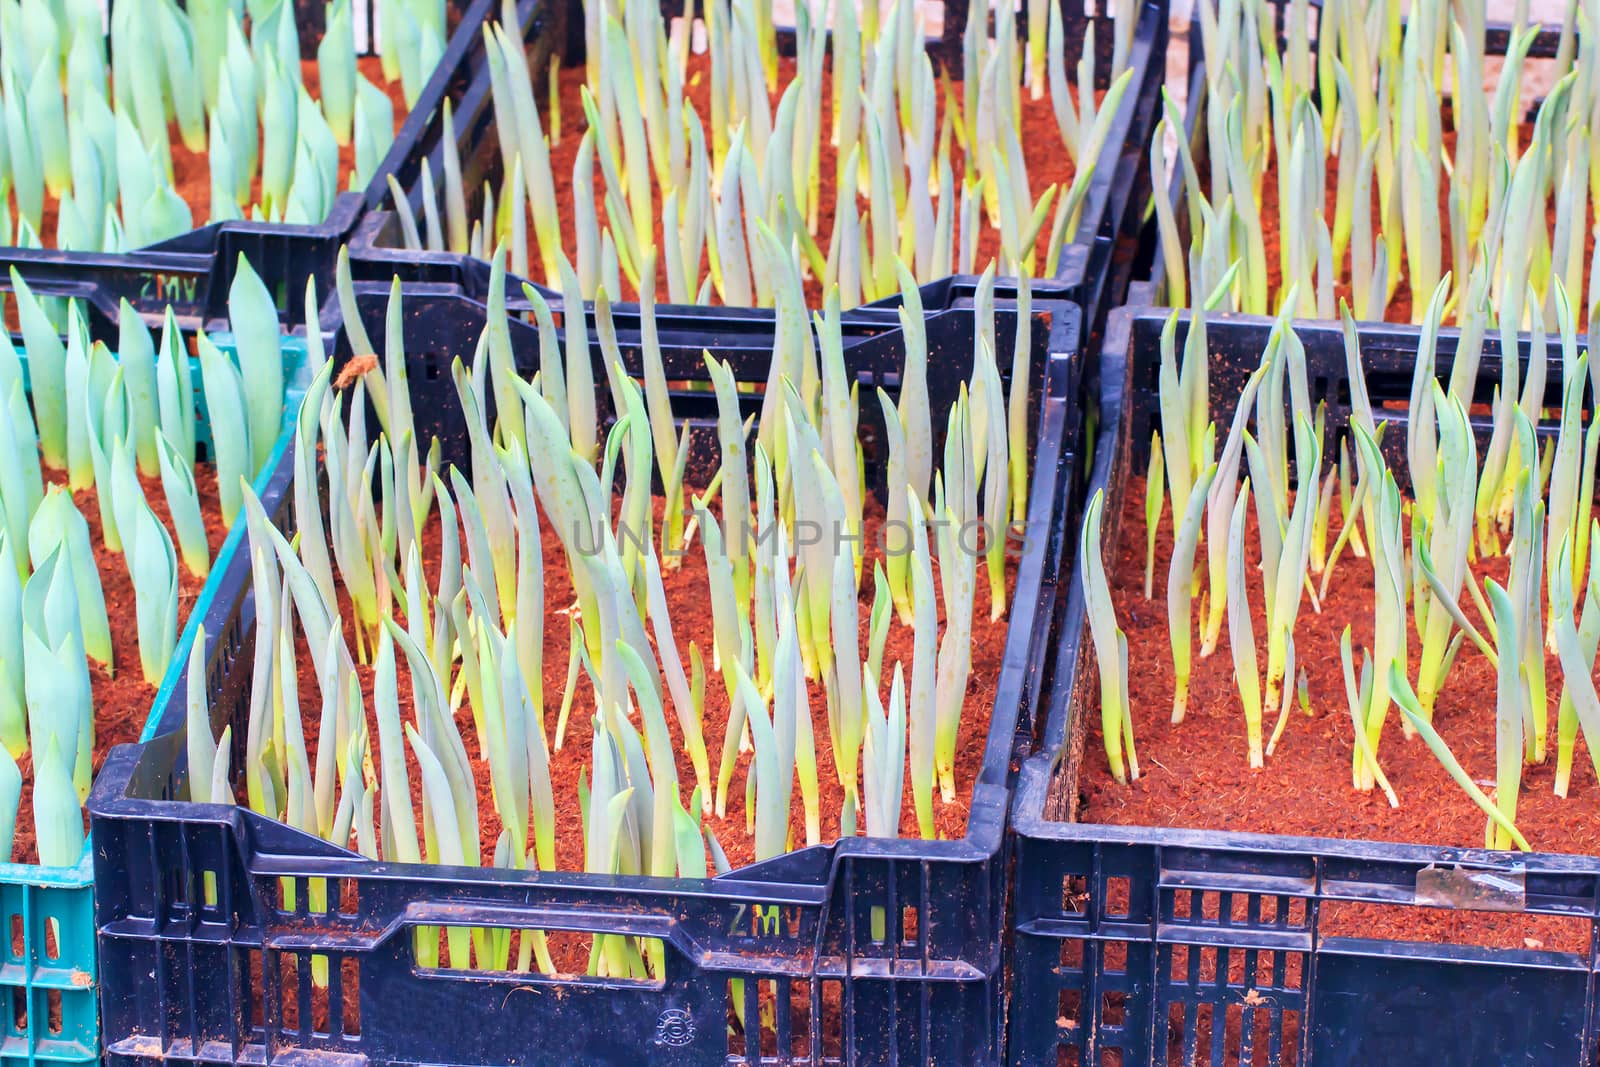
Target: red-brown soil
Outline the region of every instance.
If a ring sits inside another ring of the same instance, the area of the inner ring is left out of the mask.
[[[1260,207],[1267,266],[1269,302],[1280,299],[1281,265],[1280,203],[1276,155],[1269,157],[1261,185]],[[1399,279],[1380,319],[1405,324],[1420,319],[1432,293],[1422,294],[1420,308],[1411,289],[1408,263],[1388,263],[1388,277]],[[1441,277],[1452,270],[1453,256],[1450,223],[1450,175],[1441,169],[1437,203]],[[1330,152],[1325,173],[1326,220],[1331,230],[1337,205],[1338,159]],[[1338,266],[1334,302],[1351,300],[1351,254],[1348,248]],[[1384,217],[1374,176],[1372,218],[1374,238],[1381,236]],[[1443,114],[1447,124],[1441,138],[1445,158],[1453,158],[1457,133],[1448,126],[1449,110]],[[1585,222],[1585,280],[1595,244],[1592,215]],[[1554,233],[1556,210],[1552,199],[1545,206],[1546,233]],[[1521,126],[1519,133],[1523,151],[1532,142],[1532,124]],[[1580,328],[1588,318],[1581,299],[1573,301]],[[1456,309],[1449,309],[1444,322],[1457,322]],[[1299,234],[1297,239],[1315,242],[1314,234]]]
[[[565,556],[554,530],[542,516],[545,571],[546,627],[544,642],[544,725],[551,747],[551,776],[557,808],[556,851],[560,870],[583,870],[584,830],[577,802],[579,778],[589,772],[592,760],[592,717],[596,712],[593,689],[581,672],[562,747],[554,750],[554,732],[566,682],[570,617],[576,605]],[[957,800],[944,804],[935,789],[935,821],[940,838],[954,839],[965,835],[970,790],[982,763],[1008,620],[990,621],[988,588],[980,572],[975,607],[972,674],[961,724],[956,766]],[[707,677],[703,732],[714,783],[729,710],[720,674],[714,671],[709,657],[714,637],[704,554],[698,543],[684,556],[681,567],[662,573],[679,657],[687,666],[689,641],[697,643],[706,659]],[[817,756],[822,842],[838,840],[844,792],[838,781],[829,740],[821,682],[809,684]],[[454,715],[471,760],[479,792],[480,862],[489,863],[502,827],[492,797],[490,769],[482,755],[468,697]],[[746,831],[745,780],[751,754],[742,754],[728,796],[726,818],[705,817],[735,869],[754,861],[752,836]],[[315,745],[316,719],[305,710],[320,706],[314,663],[300,634],[297,650],[308,745]],[[898,659],[909,673],[913,647],[912,631],[896,619],[891,623],[884,658],[886,683]],[[696,779],[670,702],[666,716],[674,743],[680,796],[686,806]],[[423,531],[422,556],[429,588],[436,586],[441,536],[436,516]],[[798,785],[791,806],[791,846],[803,847],[805,826]],[[398,664],[401,720],[412,718],[409,674],[402,655]],[[917,830],[908,774],[905,784],[901,836],[916,837]],[[865,650],[873,585],[868,575],[861,596],[862,646]],[[869,501],[865,529],[868,545],[875,544],[883,513]],[[406,753],[420,827],[421,782],[413,753]],[[373,671],[363,666],[357,669],[368,708],[373,702]],[[354,651],[355,634],[347,625],[346,639]],[[659,532],[661,500],[654,505]]]
[[[204,226],[210,218],[211,200],[209,158],[206,152],[192,152],[184,145],[178,125],[172,122],[168,129],[175,191],[190,206],[194,227]],[[359,72],[388,95],[394,108],[396,131],[403,124],[407,111],[400,82],[387,83],[382,76],[381,61],[375,56],[356,57]],[[40,239],[45,248],[56,248],[58,202],[46,191]],[[320,99],[320,87],[317,63],[314,57],[301,60],[301,79],[312,99]],[[355,150],[353,142],[339,148],[339,191],[345,191],[355,164]],[[4,208],[12,213],[14,227],[18,218],[15,197],[9,194]],[[251,185],[251,203],[259,202],[260,194],[259,173]],[[244,206],[247,216],[250,204]]]
[[[1025,87],[1021,93],[1020,136],[1031,190],[1036,198],[1053,183],[1063,196],[1076,171],[1063,144],[1048,95],[1035,102]],[[572,168],[587,124],[580,98],[587,74],[583,67],[565,68],[558,74],[562,140],[551,149],[551,165],[561,214],[563,247],[570,260],[576,257],[576,224],[567,206],[573,202]],[[820,184],[814,235],[825,256],[834,227],[838,160],[830,139],[832,108],[832,73],[825,58],[820,103],[823,120],[818,152]],[[701,118],[710,152],[710,55],[690,55],[684,92]],[[974,261],[978,272],[1000,256],[999,230],[983,218]],[[606,227],[605,184],[597,159],[594,166],[595,212],[602,230]],[[775,113],[782,91],[794,78],[796,67],[794,58],[779,58],[778,92],[770,96]],[[951,158],[955,195],[959,196],[964,170],[965,155],[953,140]],[[1036,273],[1044,270],[1052,218],[1047,218],[1037,239]],[[662,192],[652,183],[656,249],[664,248],[661,225]],[[819,306],[824,295],[820,278],[808,277],[805,283],[808,306]],[[667,298],[665,267],[657,260],[657,299]],[[638,296],[624,275],[622,299],[635,300]],[[701,279],[709,276],[709,255],[702,252]],[[530,225],[530,258],[537,260],[536,242]],[[941,90],[938,116],[942,123],[945,104]],[[858,196],[858,209],[865,210],[868,200]],[[957,238],[959,225],[959,201],[955,207]],[[535,86],[543,98],[546,87]],[[941,272],[952,272],[953,263]],[[544,119],[549,117],[547,101]]]
[[[1391,709],[1377,756],[1399,798],[1399,808],[1390,808],[1381,791],[1357,792],[1351,782],[1353,735],[1344,690],[1338,638],[1349,623],[1356,655],[1373,640],[1372,564],[1344,552],[1319,615],[1304,602],[1295,632],[1298,663],[1307,673],[1312,715],[1294,710],[1277,749],[1260,771],[1248,769],[1244,722],[1232,674],[1226,627],[1214,655],[1200,659],[1197,620],[1188,714],[1178,726],[1170,722],[1173,681],[1164,586],[1172,544],[1170,505],[1161,521],[1156,557],[1156,596],[1143,599],[1145,539],[1143,478],[1128,479],[1119,542],[1106,553],[1116,615],[1129,643],[1130,689],[1141,778],[1126,786],[1110,778],[1097,714],[1088,713],[1081,776],[1080,821],[1156,827],[1176,827],[1483,848],[1486,817],[1449,777],[1421,739],[1402,736],[1399,711]],[[1325,902],[1320,912],[1320,933],[1588,952],[1587,921],[1493,913]],[[1538,851],[1600,854],[1600,788],[1581,735],[1578,741],[1569,798],[1554,797],[1556,711],[1562,676],[1555,657],[1548,655],[1550,755],[1545,763],[1525,768],[1515,823]],[[1468,773],[1493,795],[1495,669],[1469,643],[1457,659],[1434,708],[1434,725]],[[1250,510],[1248,577],[1261,665],[1266,663],[1259,569],[1260,546]],[[1474,573],[1505,581],[1504,557],[1476,561]],[[1413,679],[1421,640],[1412,626],[1409,641]],[[1277,712],[1264,712],[1264,729],[1269,736]],[[1336,507],[1329,547],[1341,522]],[[1196,557],[1204,571],[1204,544]]]
[[[134,590],[125,559],[105,547],[95,488],[75,492],[73,501],[87,523],[101,581],[113,646],[113,669],[109,671],[90,661],[90,672],[95,724],[94,767],[97,774],[107,753],[116,745],[138,741],[146,723],[157,687],[144,679],[139,652]],[[197,464],[194,475],[213,563],[228,530],[222,521],[214,468]],[[32,809],[32,752],[18,760],[23,776],[23,789],[11,859],[29,864],[37,860]],[[180,555],[177,628],[180,634],[205,583],[186,570]],[[160,477],[140,477],[147,502],[176,542],[176,536]],[[64,472],[53,472],[54,476],[64,481]]]

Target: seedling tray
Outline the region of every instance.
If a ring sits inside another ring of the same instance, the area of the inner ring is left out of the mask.
[[[67,868],[0,861],[0,923],[4,923],[8,942],[0,954],[0,996],[5,1021],[0,1030],[0,1064],[92,1064],[100,1061],[99,984],[95,943],[93,839],[88,838],[78,863]],[[184,622],[165,683],[152,704],[152,710],[161,706],[161,695],[186,662],[198,621],[207,616],[224,560],[236,551],[244,531],[241,521],[219,549],[212,576]],[[309,381],[304,341],[285,339],[286,418],[274,456],[287,448],[294,413]],[[191,370],[198,407],[196,460],[210,462],[211,439],[198,362],[191,357]],[[217,334],[211,339],[231,358],[236,353],[231,335]],[[255,482],[256,491],[263,491],[276,464],[274,459]]]
[[[1508,22],[1489,20],[1485,26],[1485,46],[1488,54],[1504,56],[1509,48],[1512,26]],[[1528,53],[1529,58],[1555,58],[1560,38],[1560,27],[1556,26],[1537,35]],[[1199,18],[1198,8],[1191,8],[1189,40],[1192,44],[1189,56],[1189,72],[1190,76],[1203,61],[1203,50],[1200,43]],[[1293,0],[1267,0],[1273,10],[1275,26],[1281,42],[1288,10]],[[1311,49],[1316,52],[1324,0],[1307,0],[1313,15],[1310,38]]]
[[[240,254],[244,254],[274,297],[284,323],[300,323],[307,277],[316,279],[319,293],[331,292],[336,257],[365,211],[377,206],[388,195],[386,177],[407,156],[426,123],[426,112],[420,109],[435,81],[445,77],[477,35],[453,32],[429,84],[395,136],[391,148],[363,191],[340,192],[325,220],[311,226],[243,220],[209,224],[149,246],[122,254],[57,251],[53,249],[0,248],[0,276],[15,264],[31,282],[36,277],[55,277],[93,286],[114,312],[118,299],[126,299],[144,315],[160,314],[168,305],[190,326],[225,317],[227,296]],[[326,0],[292,0],[302,56],[313,57],[325,31]],[[388,0],[350,0],[357,28],[357,56],[374,56],[381,31],[381,9]],[[499,0],[446,0],[450,25],[473,29]]]
[[[1583,954],[1324,935],[1319,929],[1320,911],[1329,902],[1368,902],[1401,909],[1426,907],[1423,883],[1439,878],[1478,897],[1479,908],[1593,921],[1600,916],[1600,859],[1258,834],[1092,824],[1075,821],[1088,722],[1099,692],[1081,582],[1074,572],[1062,613],[1043,746],[1022,768],[1015,803],[1016,879],[1008,1056],[1011,1064],[1328,1064],[1423,1062],[1454,1065],[1589,1063],[1596,1053],[1595,950]],[[1150,430],[1158,424],[1156,379],[1164,311],[1123,309],[1113,314],[1100,364],[1101,435],[1095,446],[1091,490],[1107,494],[1105,544],[1114,544],[1124,481],[1145,468]],[[1363,326],[1360,333],[1364,368],[1376,415],[1393,423],[1385,444],[1403,439],[1405,411],[1382,405],[1404,400],[1419,331],[1407,326]],[[1265,347],[1271,319],[1226,315],[1208,318],[1214,414],[1230,414],[1238,389]],[[1297,323],[1315,399],[1327,399],[1329,441],[1348,420],[1348,388],[1340,330],[1328,323]],[[1499,345],[1485,343],[1478,390],[1498,379]],[[1447,375],[1458,335],[1449,329],[1439,335],[1440,374]],[[1406,464],[1389,454],[1397,480]],[[1488,426],[1475,419],[1481,442]]]
[[[1208,171],[1209,149],[1204,113],[1206,98],[1206,66],[1197,9],[1192,14],[1188,35],[1189,65],[1182,136],[1188,144],[1196,166],[1203,175]],[[1133,281],[1126,287],[1128,305],[1135,307],[1165,305],[1165,264],[1162,258],[1156,220],[1152,210],[1144,225],[1144,235],[1131,269]],[[1175,165],[1166,190],[1186,258],[1191,240],[1183,169]],[[1487,56],[1504,56],[1509,46],[1511,27],[1503,22],[1489,22],[1485,28],[1485,47]],[[1541,30],[1528,51],[1529,58],[1555,58],[1560,41],[1560,28]],[[1273,8],[1282,46],[1281,33],[1291,0],[1267,0]],[[1315,22],[1310,44],[1314,55],[1318,45],[1317,27],[1320,23],[1322,7],[1320,0],[1310,0]],[[1149,189],[1151,176],[1144,175],[1142,188]],[[1149,157],[1147,153],[1142,164],[1149,170]],[[1214,4],[1216,0],[1197,0]]]
[[[1149,193],[1148,143],[1159,109],[1168,35],[1166,3],[1143,0],[1129,58],[1135,78],[1122,102],[1083,205],[1075,236],[1062,253],[1056,277],[1034,282],[1036,296],[1074,301],[1083,309],[1091,332],[1098,330],[1106,311],[1120,302],[1131,274]],[[443,101],[450,97],[469,219],[482,216],[482,189],[486,179],[499,189],[502,173],[490,80],[481,40],[481,19],[476,45],[452,51],[455,67],[441,70],[413,113],[428,115],[426,128],[409,145],[411,152],[394,172],[418,219],[422,217],[421,167],[425,158],[436,181],[444,172]],[[404,250],[400,221],[386,190],[379,190],[352,238],[351,251],[357,276],[385,280],[398,273],[407,280],[461,283],[482,265],[460,254]],[[567,14],[539,0],[522,0],[516,6],[538,96],[545,96],[550,59],[558,53],[567,69],[584,61],[581,8]],[[1113,46],[1112,20],[1106,15],[1085,16],[1083,6],[1061,0],[1069,70],[1081,53],[1088,24],[1095,25],[1098,88],[1107,87]],[[924,41],[931,58],[952,78],[961,78],[962,35],[969,12],[966,0],[946,2],[942,35]],[[778,29],[779,52],[794,53],[793,29]],[[484,6],[483,20],[494,21],[501,12],[498,4]],[[663,0],[663,13],[682,13],[675,0]],[[1026,13],[1018,13],[1018,34],[1026,34]],[[459,37],[470,27],[464,17]]]
[[[972,793],[966,837],[938,842],[853,838],[784,855],[713,879],[655,879],[376,863],[238,807],[187,802],[183,678],[174,678],[143,744],[115,750],[90,802],[98,870],[106,875],[96,904],[108,1063],[435,1063],[488,1065],[531,1062],[693,1064],[997,1063],[1000,1059],[1005,820],[1020,740],[1030,739],[1056,591],[1065,489],[1076,483],[1076,308],[1061,304],[1034,324],[1034,477],[1028,526],[983,766]],[[662,938],[668,959],[661,981],[423,971],[415,962],[412,926],[450,924],[614,933]],[[451,357],[470,353],[488,310],[449,285],[412,285],[404,289],[405,346],[418,436],[439,435],[446,462],[466,459],[465,427],[455,394],[444,387]],[[230,721],[242,738],[255,625],[248,558],[240,551],[223,563],[220,594],[207,606],[208,684],[215,729]],[[669,381],[702,380],[704,349],[730,361],[739,380],[764,380],[773,341],[771,319],[746,312],[710,317],[664,311],[658,324]],[[896,311],[870,308],[845,316],[845,364],[861,384],[896,389],[903,348]],[[927,316],[935,423],[970,370],[975,318],[970,309],[931,307]],[[329,878],[331,914],[281,910],[280,879],[299,884]],[[375,345],[382,350],[388,285],[357,285],[357,306]],[[286,455],[262,494],[269,514],[288,524],[292,463]],[[674,396],[674,412],[707,430],[715,414],[707,394],[689,388]],[[521,374],[537,366],[538,332],[513,317],[512,341]],[[616,321],[628,372],[640,375],[638,319],[621,313]],[[727,1019],[737,990],[743,990],[749,1030],[731,1037]],[[320,957],[342,981],[314,991],[310,963]],[[349,355],[333,304],[325,320],[341,360]],[[881,450],[869,428],[862,438],[869,473],[880,469]],[[874,913],[885,919],[882,940],[872,938]],[[1013,335],[1002,311],[997,334]]]

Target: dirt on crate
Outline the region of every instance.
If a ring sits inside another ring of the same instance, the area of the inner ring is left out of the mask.
[[[1199,657],[1200,600],[1196,599],[1193,665],[1187,713],[1181,725],[1170,723],[1174,679],[1163,587],[1173,545],[1169,505],[1158,530],[1155,597],[1143,598],[1145,538],[1143,477],[1129,477],[1123,499],[1122,536],[1105,558],[1118,622],[1127,634],[1134,729],[1141,778],[1126,786],[1112,780],[1104,753],[1095,686],[1088,701],[1078,811],[1082,822],[1293,835],[1441,846],[1484,847],[1486,818],[1448,775],[1420,737],[1403,737],[1398,709],[1391,709],[1378,750],[1379,760],[1400,801],[1391,809],[1381,791],[1359,792],[1351,782],[1353,739],[1338,641],[1348,623],[1357,657],[1373,640],[1372,566],[1347,550],[1338,564],[1320,615],[1303,602],[1295,633],[1298,666],[1306,671],[1312,715],[1293,709],[1277,750],[1260,770],[1249,770],[1244,723],[1224,628],[1215,653]],[[1321,936],[1349,936],[1589,953],[1591,924],[1583,919],[1324,901],[1318,922]],[[1554,797],[1556,713],[1561,674],[1556,658],[1547,654],[1549,754],[1545,763],[1526,767],[1515,824],[1539,852],[1600,854],[1600,786],[1580,735],[1568,799]],[[1493,794],[1495,769],[1494,668],[1469,643],[1457,659],[1437,700],[1433,723],[1471,777]],[[1259,662],[1266,665],[1258,538],[1253,507],[1249,511],[1247,580],[1254,613]],[[1505,582],[1507,561],[1502,557],[1475,561],[1473,573]],[[1421,639],[1409,628],[1410,676],[1414,678]],[[1263,710],[1263,737],[1270,737],[1278,710]],[[1203,543],[1197,551],[1197,571],[1205,572]],[[1335,513],[1329,547],[1342,520]]]
[[[194,227],[205,226],[210,218],[211,197],[209,156],[206,151],[192,152],[184,145],[179,126],[174,121],[168,128],[175,191],[190,208]],[[408,114],[400,81],[388,82],[383,77],[380,58],[373,56],[359,56],[357,60],[358,72],[387,94],[394,108],[395,130],[399,130]],[[55,249],[59,201],[46,192],[40,237],[45,247]],[[338,192],[346,191],[355,165],[354,140],[339,149]],[[301,61],[301,81],[314,100],[320,100],[320,83],[317,62],[312,58]],[[251,204],[259,201],[261,189],[259,172],[251,184]],[[13,193],[8,200],[7,208],[16,217],[16,201]],[[250,204],[244,206],[247,217]]]
[[[96,489],[92,487],[73,493],[73,502],[88,524],[90,542],[94,549],[112,638],[113,662],[110,670],[91,661],[89,665],[95,734],[93,765],[96,775],[112,747],[138,741],[148,718],[160,680],[153,684],[144,679],[140,660],[135,594],[125,558],[105,547]],[[32,801],[33,755],[31,751],[17,761],[24,779],[11,859],[21,863],[37,863]],[[202,518],[213,563],[228,530],[222,521],[215,472],[210,466],[197,464],[194,471]],[[206,582],[187,571],[180,554],[177,627],[180,634]],[[147,503],[176,542],[176,535],[160,477],[139,476]]]
[[[1064,197],[1076,171],[1064,145],[1048,95],[1034,101],[1025,87],[1020,94],[1021,114],[1019,136],[1034,198],[1054,183]],[[557,204],[561,205],[563,250],[576,262],[576,223],[569,207],[573,202],[573,165],[587,125],[580,95],[587,78],[584,66],[563,68],[558,75],[562,127],[561,140],[550,149]],[[839,160],[830,139],[833,106],[831,60],[825,57],[820,98],[823,119],[818,148],[819,191],[813,231],[822,254],[826,257],[834,228]],[[708,132],[710,128],[711,61],[709,53],[689,56],[684,92]],[[1001,255],[999,230],[983,217],[973,260],[978,272]],[[778,91],[769,97],[774,111],[797,71],[793,57],[779,57]],[[595,216],[602,231],[607,225],[604,181],[598,159],[594,162]],[[655,248],[664,249],[661,216],[664,196],[652,178],[652,195]],[[1037,273],[1044,270],[1053,214],[1045,220],[1037,239]],[[951,164],[957,198],[963,181],[965,156],[952,139]],[[807,276],[804,286],[808,306],[819,307],[825,294],[821,279]],[[658,251],[656,278],[658,300],[667,300],[666,272]],[[622,299],[637,300],[637,293],[624,274]],[[703,252],[699,277],[709,277],[709,252]],[[940,90],[937,121],[943,122],[946,103]],[[857,199],[858,211],[866,211],[868,200],[863,189]],[[536,258],[537,243],[530,226],[530,258]],[[959,203],[955,204],[956,235],[959,239]],[[1096,101],[1103,100],[1103,91],[1096,90]],[[547,94],[544,86],[538,86],[542,98]],[[547,100],[543,117],[549,118]],[[712,150],[707,132],[707,152]]]

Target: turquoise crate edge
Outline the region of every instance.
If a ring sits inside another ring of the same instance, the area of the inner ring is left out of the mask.
[[[280,350],[286,355],[286,369],[292,372],[285,384],[284,408],[279,436],[272,452],[252,483],[252,488],[258,496],[264,492],[271,477],[291,445],[300,405],[310,385],[308,341],[299,337],[282,337]],[[142,744],[155,736],[159,716],[156,711],[167,703],[181,671],[185,669],[188,654],[201,620],[205,618],[216,595],[217,582],[209,579],[191,609],[180,634],[173,658],[154,697],[139,739]],[[223,561],[239,550],[245,539],[245,523],[240,519],[232,525],[213,562],[212,573],[215,577],[224,571]],[[216,334],[211,338],[221,346],[232,342],[232,334]]]

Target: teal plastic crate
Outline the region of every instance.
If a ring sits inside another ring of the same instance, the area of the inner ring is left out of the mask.
[[[96,1064],[101,1059],[95,941],[92,840],[88,840],[77,864],[69,868],[0,862],[0,929],[6,939],[0,957],[0,1067],[45,1064]],[[285,407],[277,445],[255,481],[260,493],[289,443],[300,403],[310,383],[306,342],[289,336],[282,341],[285,379]],[[226,571],[224,561],[241,546],[245,533],[243,520],[234,523],[213,562],[211,576],[184,624],[167,674],[151,704],[152,710],[164,705],[166,695],[185,666],[198,623],[214,596],[215,579]],[[197,440],[210,455],[210,437],[197,360],[189,363],[199,409]],[[231,333],[210,335],[220,350],[237,359]],[[146,739],[155,727],[154,715],[144,725]],[[27,364],[25,353],[21,359],[26,382]]]

